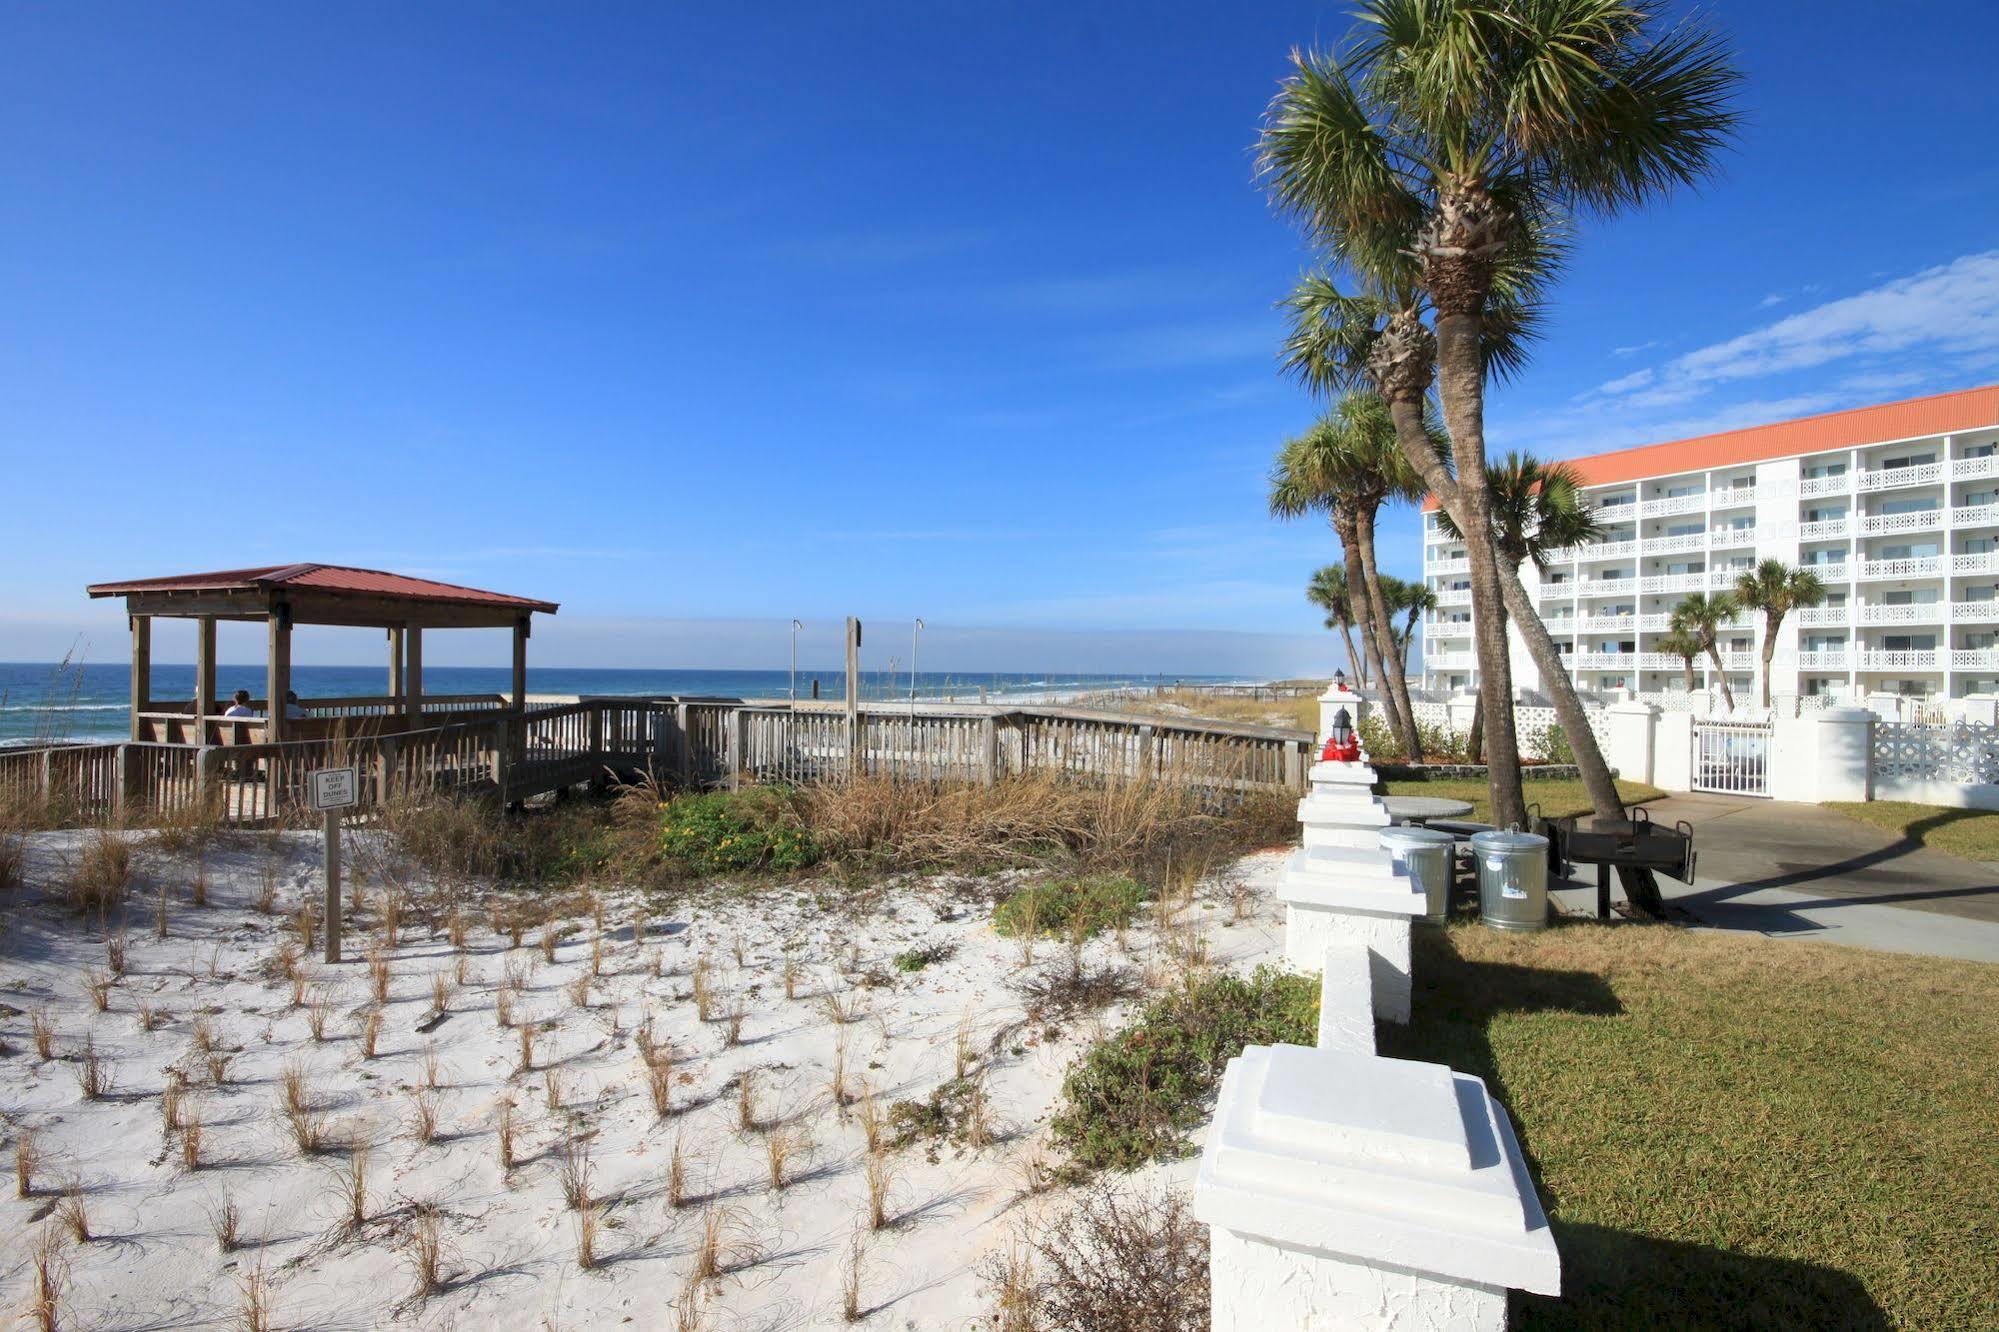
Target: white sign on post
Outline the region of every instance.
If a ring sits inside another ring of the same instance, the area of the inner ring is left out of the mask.
[[[309,804],[314,811],[325,811],[349,807],[358,803],[357,769],[349,767],[312,771],[309,780]]]

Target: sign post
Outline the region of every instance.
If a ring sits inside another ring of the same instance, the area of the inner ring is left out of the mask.
[[[319,770],[309,773],[309,806],[324,814],[324,913],[325,963],[338,963],[341,959],[340,811],[357,804],[357,768],[347,767]]]

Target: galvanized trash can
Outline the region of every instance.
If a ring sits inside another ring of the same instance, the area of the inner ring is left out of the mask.
[[[1478,833],[1470,841],[1477,868],[1481,919],[1484,925],[1503,930],[1528,931],[1544,929],[1547,921],[1548,838],[1537,834],[1509,830]]]
[[[1409,876],[1424,892],[1427,905],[1423,919],[1429,924],[1442,925],[1448,920],[1449,896],[1454,874],[1454,838],[1448,833],[1415,826],[1396,826],[1382,829],[1379,835],[1379,846],[1390,853],[1395,863],[1406,866]]]

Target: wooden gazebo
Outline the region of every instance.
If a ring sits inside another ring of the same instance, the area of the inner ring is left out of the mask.
[[[462,712],[522,711],[526,700],[526,647],[533,613],[555,614],[554,603],[369,569],[306,563],[99,583],[86,589],[92,598],[124,597],[132,633],[132,738],[136,741],[195,745],[263,743],[321,738],[336,726],[344,732],[386,734],[449,722]],[[291,689],[292,630],[302,624],[379,628],[387,633],[390,689],[386,696],[300,700],[305,717],[288,717],[285,700]],[[422,685],[423,635],[426,629],[503,628],[512,630],[511,696],[425,696]],[[222,620],[266,622],[268,648],[265,698],[251,702],[261,716],[245,720],[220,717],[229,702],[216,696],[216,625]],[[191,619],[197,623],[196,682],[192,701],[153,700],[150,695],[152,621],[158,617]]]

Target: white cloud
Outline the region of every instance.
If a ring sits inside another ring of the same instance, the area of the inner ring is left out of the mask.
[[[1999,251],[1988,251],[1892,280],[1855,295],[1826,302],[1744,334],[1679,356],[1658,367],[1654,376],[1639,372],[1605,384],[1599,392],[1608,396],[1633,395],[1635,405],[1661,405],[1688,400],[1729,383],[1809,370],[1843,361],[1858,361],[1871,371],[1908,369],[1882,366],[1890,358],[1922,357],[1930,376],[1984,362],[1999,351]]]
[[[1771,293],[1764,296],[1759,303],[1759,308],[1767,308],[1782,303],[1788,298],[1784,295],[1779,293]]]
[[[1661,346],[1661,340],[1651,340],[1641,343],[1612,348],[1612,354],[1617,357],[1628,357]]]

